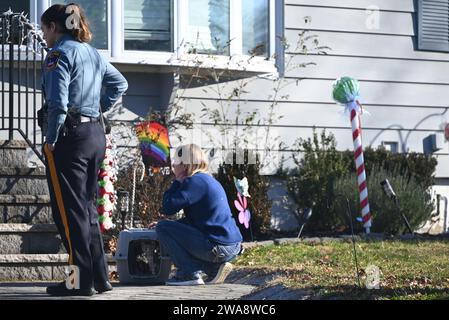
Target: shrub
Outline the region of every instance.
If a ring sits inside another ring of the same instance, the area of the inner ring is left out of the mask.
[[[259,157],[256,155],[256,164],[248,164],[248,156],[252,156],[247,150],[241,151],[244,155],[243,164],[236,164],[237,152],[233,152],[228,155],[228,161],[221,164],[215,177],[222,185],[226,193],[231,210],[243,236],[246,241],[251,241],[251,231],[253,239],[259,239],[264,238],[269,235],[271,220],[271,209],[272,203],[268,196],[269,181],[267,177],[259,175],[260,163]],[[234,183],[233,176],[238,179],[247,178],[249,186],[249,193],[252,197],[248,199],[248,208],[251,213],[251,218],[250,222],[251,230],[248,230],[238,222],[238,211],[233,204],[237,197],[237,190]],[[230,161],[229,157],[232,157],[232,161]]]
[[[299,139],[297,145],[299,152],[303,152],[303,158],[299,159],[300,155],[294,155],[294,160],[297,167],[290,175],[287,180],[287,187],[289,193],[298,205],[300,211],[295,214],[300,215],[302,210],[307,207],[313,207],[313,213],[307,225],[308,230],[332,230],[335,225],[338,225],[339,216],[335,216],[329,211],[329,207],[332,193],[332,185],[334,180],[344,174],[347,170],[348,165],[344,160],[342,154],[336,150],[336,144],[335,137],[331,134],[327,135],[324,129],[320,136],[314,130],[312,139]]]
[[[371,211],[373,215],[372,220],[372,231],[396,235],[405,232],[409,232],[394,202],[386,197],[379,183],[387,178],[390,182],[395,192],[400,200],[400,208],[408,220],[412,228],[415,229],[426,221],[430,216],[434,208],[434,204],[427,195],[426,189],[414,176],[407,173],[403,175],[403,171],[400,167],[387,170],[379,166],[371,166],[372,169],[367,177],[369,202]],[[359,197],[355,173],[350,173],[336,180],[333,187],[334,195],[342,195],[349,199],[353,220],[354,226],[357,226],[356,230],[362,231],[362,224],[355,221],[356,216],[360,216]],[[333,204],[331,210],[334,214],[339,216],[339,224],[349,227],[348,220],[346,214],[346,203],[334,197]]]
[[[138,224],[146,228],[151,221],[158,221],[162,219],[162,217],[159,212],[162,205],[163,194],[170,186],[173,180],[173,175],[167,175],[157,174],[151,177],[145,177],[142,182],[136,181],[135,189],[134,214],[134,221]],[[133,185],[133,167],[130,166],[121,170],[118,175],[116,186],[115,184],[116,191],[121,189],[129,192],[130,202],[131,207],[131,201]],[[115,221],[121,221],[120,212],[116,211],[114,214]],[[127,218],[129,220],[130,211]],[[116,228],[120,228],[119,224]]]
[[[305,207],[313,207],[313,213],[309,223],[307,224],[306,229],[320,232],[325,231],[337,231],[343,226],[347,226],[347,220],[341,212],[333,209],[334,182],[341,177],[353,172],[353,181],[346,177],[348,186],[357,194],[357,181],[355,177],[355,169],[354,152],[350,150],[341,152],[336,150],[336,141],[332,134],[327,135],[324,129],[320,136],[314,130],[312,139],[299,139],[296,147],[298,154],[293,156],[297,167],[289,173],[287,184],[289,193],[298,205],[299,211],[295,212],[298,216]],[[419,186],[423,197],[425,206],[429,204],[431,198],[430,193],[430,188],[434,183],[434,174],[436,169],[437,161],[434,157],[416,153],[400,154],[394,154],[382,148],[375,150],[369,147],[364,150],[365,165],[367,176],[371,176],[374,171],[384,170],[402,176],[405,181],[411,181]],[[369,184],[368,193],[382,191],[379,184],[375,185]],[[370,209],[375,214],[375,206]],[[383,229],[378,225],[378,230]],[[395,229],[390,232],[397,232]],[[382,201],[386,201],[385,196]],[[371,195],[369,199],[371,204]],[[355,204],[359,203],[358,199]]]
[[[158,221],[162,219],[159,210],[162,204],[163,193],[168,189],[173,180],[173,176],[164,176],[160,174],[151,177],[147,177],[141,182],[136,181],[135,189],[134,214],[133,218],[134,222],[134,227],[147,227],[151,221]],[[103,239],[105,252],[115,254],[117,247],[117,243],[119,234],[122,229],[122,218],[119,206],[117,206],[113,213],[112,219],[116,227],[107,231],[103,234]],[[131,165],[123,168],[119,171],[117,181],[114,186],[116,191],[121,190],[129,192],[129,205],[131,206],[132,188],[133,190],[133,172],[134,168]],[[126,223],[125,228],[130,226],[131,207],[125,219]]]
[[[368,146],[364,151],[365,166],[367,174],[370,174],[373,167],[381,167],[387,170],[399,170],[400,174],[405,174],[409,177],[413,176],[416,181],[427,190],[428,189],[435,184],[434,175],[437,164],[436,158],[429,155],[426,155],[413,152],[405,154],[392,153],[383,148],[380,148],[375,150]],[[348,150],[343,152],[345,160],[349,165],[349,169],[351,172],[355,172],[355,168],[354,155],[353,151]]]

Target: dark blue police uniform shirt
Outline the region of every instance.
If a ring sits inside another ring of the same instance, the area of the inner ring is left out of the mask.
[[[200,230],[211,240],[219,244],[228,245],[242,242],[242,236],[231,213],[226,194],[220,183],[210,175],[205,173],[197,173],[192,176],[185,179],[182,183],[178,181],[174,181],[170,188],[164,193],[162,210],[164,215],[172,215],[184,208],[185,217],[184,221]]]
[[[101,106],[103,112],[108,111],[128,88],[128,83],[121,73],[101,56],[96,49],[86,43],[82,43],[76,40],[70,35],[66,34],[61,37],[46,57],[43,67],[43,88],[45,99],[48,105],[48,125],[46,142],[53,145],[57,140],[58,134],[66,118],[66,114],[69,108],[76,108],[83,116],[94,117],[100,117],[99,107]],[[100,94],[103,86],[105,87],[104,94]]]

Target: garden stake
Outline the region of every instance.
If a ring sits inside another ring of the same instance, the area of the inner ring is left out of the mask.
[[[414,233],[407,219],[404,214],[401,210],[399,203],[399,199],[393,190],[388,180],[389,179],[386,179],[380,183],[382,187],[385,194],[391,199],[395,202],[396,207],[404,222],[410,232],[410,234],[414,235]]]
[[[337,195],[334,197],[338,198],[340,197],[344,199],[346,202],[347,209],[346,212],[348,216],[350,224],[352,238],[353,248],[354,257],[356,269],[356,272],[357,280],[359,288],[361,288],[359,273],[358,261],[356,251],[356,241],[354,235],[353,225],[352,220],[352,215],[348,198],[342,195]]]
[[[312,209],[310,208],[306,208],[302,216],[300,224],[301,224],[300,230],[298,234],[297,238],[300,238],[301,234],[306,223],[310,218],[312,214]]]

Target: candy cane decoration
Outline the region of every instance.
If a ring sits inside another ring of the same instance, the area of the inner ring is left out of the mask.
[[[355,108],[351,108],[351,121],[353,137],[354,150],[354,154],[357,176],[359,192],[360,204],[362,216],[362,220],[367,233],[371,232],[370,231],[371,223],[371,215],[369,205],[367,183],[364,160],[363,150],[361,136],[361,129],[359,115]],[[358,104],[358,100],[356,103]]]
[[[335,101],[345,105],[347,110],[350,112],[350,116],[354,148],[354,156],[357,175],[361,211],[362,215],[362,220],[367,234],[370,233],[371,221],[371,215],[369,205],[367,183],[364,160],[361,133],[360,116],[362,112],[361,106],[357,99],[359,95],[359,85],[356,80],[348,77],[344,77],[336,81],[334,85],[333,97]]]

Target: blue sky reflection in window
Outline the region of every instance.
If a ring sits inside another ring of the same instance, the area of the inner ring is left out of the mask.
[[[188,17],[188,25],[187,29],[186,42],[191,47],[195,48],[198,53],[224,55],[229,55],[230,23],[230,5],[229,0],[189,0]]]
[[[124,20],[125,28],[124,32],[125,40],[125,50],[148,51],[154,51],[169,52],[173,51],[172,19],[173,4],[173,0],[126,0],[124,7]]]

